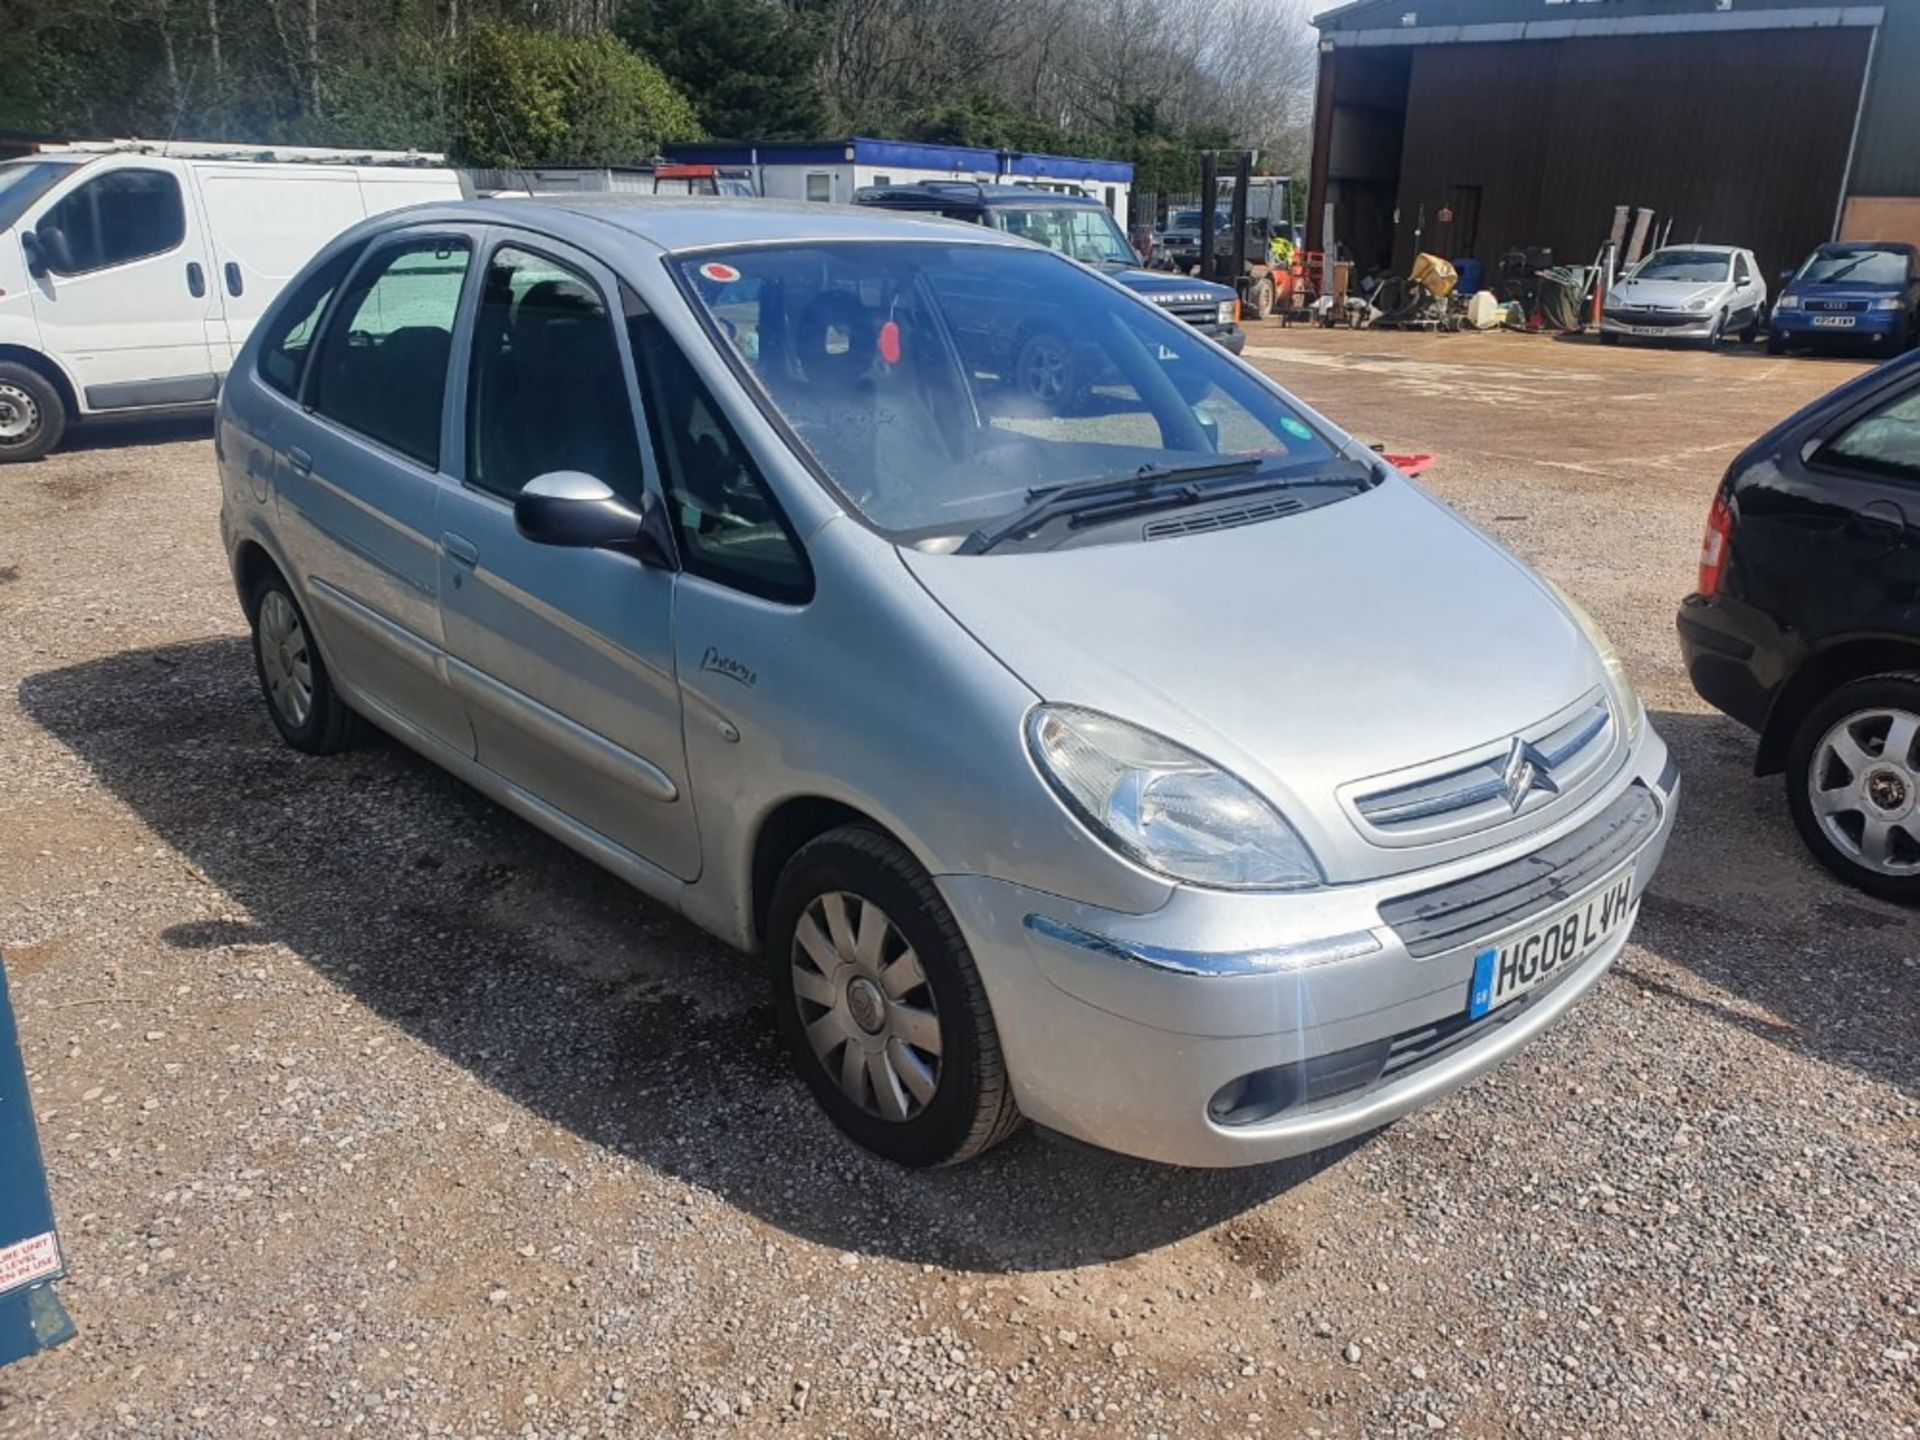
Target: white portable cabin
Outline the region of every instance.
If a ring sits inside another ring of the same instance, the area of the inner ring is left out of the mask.
[[[0,382],[0,459],[28,457],[35,445],[22,439],[21,427],[50,422],[54,440],[72,416],[210,404],[233,357],[278,291],[334,236],[367,216],[417,203],[461,198],[460,182],[438,155],[294,147],[119,141],[40,145],[35,152],[0,165],[0,364],[35,371],[47,382],[44,389],[19,376]]]
[[[759,195],[827,203],[851,203],[857,190],[870,185],[909,184],[924,180],[971,180],[986,184],[1014,184],[1099,198],[1122,223],[1126,223],[1133,173],[1131,163],[1003,150],[855,137],[835,140],[757,144],[693,143],[665,147],[673,160],[750,168]]]

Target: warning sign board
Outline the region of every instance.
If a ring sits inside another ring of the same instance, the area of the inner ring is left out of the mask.
[[[7,1292],[59,1273],[62,1267],[55,1233],[49,1231],[0,1248],[0,1295]]]

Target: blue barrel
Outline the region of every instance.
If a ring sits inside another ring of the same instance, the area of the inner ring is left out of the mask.
[[[1464,297],[1470,296],[1484,288],[1484,273],[1482,265],[1477,259],[1466,257],[1451,260],[1451,263],[1457,272],[1458,280],[1455,293]]]
[[[0,959],[0,1366],[73,1338],[74,1328],[51,1285],[64,1271],[7,986],[4,961]]]

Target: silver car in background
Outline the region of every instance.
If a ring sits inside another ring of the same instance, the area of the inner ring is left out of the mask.
[[[1767,320],[1768,290],[1752,251],[1735,247],[1694,244],[1656,249],[1624,274],[1604,299],[1600,339],[1611,345],[1623,337],[1704,341],[1712,349],[1732,335],[1751,345]]]
[[[217,432],[224,532],[273,724],[299,750],[335,751],[368,719],[543,829],[767,964],[777,1016],[801,1074],[837,1125],[872,1150],[915,1165],[967,1159],[1030,1120],[1102,1146],[1181,1165],[1239,1165],[1314,1149],[1381,1125],[1494,1066],[1580,1000],[1619,954],[1672,826],[1679,778],[1603,636],[1570,601],[1347,436],[1199,334],[1090,270],[983,228],[842,207],[573,200],[429,206],[362,224],[320,255],[259,326],[225,386]],[[1067,317],[1097,379],[1085,395],[1040,401],[1003,371],[1023,332]]]

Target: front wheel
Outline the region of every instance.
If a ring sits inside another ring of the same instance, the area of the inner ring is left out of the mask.
[[[1275,286],[1270,276],[1262,276],[1248,288],[1246,303],[1247,317],[1256,320],[1265,320],[1272,313],[1275,301]]]
[[[1769,327],[1765,345],[1766,353],[1771,356],[1780,356],[1786,353],[1786,344],[1784,336],[1779,330]]]
[[[1920,902],[1920,675],[1901,673],[1868,677],[1848,683],[1810,711],[1797,728],[1789,750],[1787,774],[1789,805],[1797,828],[1818,861],[1848,884],[1888,899],[1908,903]]]
[[[773,897],[765,942],[775,1011],[794,1063],[833,1122],[858,1143],[887,1158],[911,1166],[947,1165],[972,1158],[1011,1134],[1020,1122],[985,991],[964,939],[930,878],[899,844],[866,825],[847,825],[805,844],[784,867]]]
[[[1723,310],[1716,316],[1706,341],[1706,347],[1711,350],[1719,349],[1723,344],[1728,317],[1727,311]]]
[[[1756,343],[1759,335],[1760,320],[1757,310],[1754,314],[1741,329],[1739,337],[1742,344],[1751,346]]]
[[[1603,329],[1599,333],[1600,342],[1604,345],[1616,345],[1620,343],[1620,335],[1616,332],[1607,331]]]
[[[32,461],[41,458],[59,443],[67,426],[67,412],[58,390],[39,371],[14,362],[0,362],[0,463]]]

